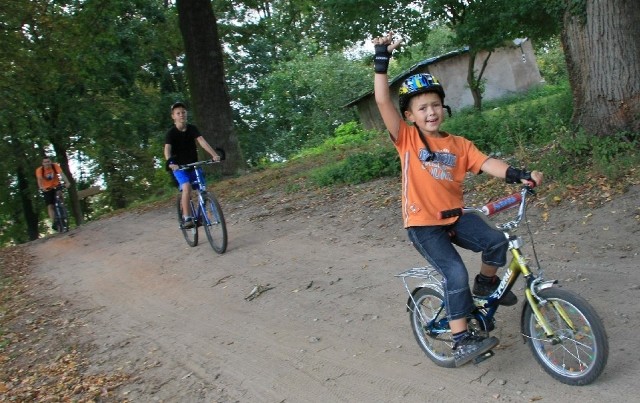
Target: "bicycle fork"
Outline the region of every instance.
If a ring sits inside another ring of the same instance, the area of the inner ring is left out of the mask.
[[[526,280],[527,286],[525,290],[525,295],[528,303],[538,323],[544,331],[546,338],[551,340],[552,345],[561,343],[561,339],[555,333],[540,309],[550,302],[539,296],[538,291],[551,287],[558,282],[556,280],[544,281],[540,278],[535,278],[518,249],[513,249],[512,251],[514,258],[510,266],[515,268],[521,272]],[[561,305],[554,301],[551,301],[552,308],[572,331],[577,330],[567,313]],[[522,317],[524,320],[525,305],[522,312]]]

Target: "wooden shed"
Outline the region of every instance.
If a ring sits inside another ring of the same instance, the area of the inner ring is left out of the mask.
[[[513,46],[497,49],[491,55],[483,76],[486,81],[486,88],[482,100],[496,99],[511,94],[524,91],[541,83],[541,77],[531,43],[527,40],[515,40]],[[473,98],[466,81],[469,59],[468,47],[439,56],[426,59],[416,64],[390,81],[391,93],[397,105],[397,94],[402,81],[409,76],[418,73],[429,73],[437,77],[444,88],[446,96],[445,103],[451,107],[453,111],[473,105]],[[345,107],[356,107],[361,121],[365,128],[384,130],[384,125],[378,111],[372,90],[347,104]],[[476,70],[479,71],[487,53],[482,51],[476,58]]]

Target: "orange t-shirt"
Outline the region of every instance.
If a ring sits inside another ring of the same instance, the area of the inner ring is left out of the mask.
[[[446,225],[455,221],[456,217],[445,219],[438,219],[438,214],[442,211],[463,207],[463,182],[468,171],[477,174],[488,157],[477,149],[471,141],[462,137],[443,132],[444,137],[440,138],[425,136],[430,149],[434,156],[433,161],[423,162],[418,158],[421,149],[425,148],[415,126],[410,126],[405,122],[401,120],[398,137],[394,144],[400,156],[402,171],[402,207],[403,219],[405,228],[415,226]]]
[[[52,163],[50,168],[46,168],[43,166],[36,168],[35,173],[36,177],[40,178],[42,185],[45,189],[49,189],[54,188],[60,184],[59,174],[62,172],[61,167],[56,163]]]

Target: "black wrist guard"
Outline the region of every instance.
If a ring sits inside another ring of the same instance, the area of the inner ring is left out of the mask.
[[[375,73],[387,73],[388,69],[389,61],[392,55],[388,50],[388,45],[375,45],[374,68]]]
[[[505,178],[506,182],[512,184],[521,183],[522,178],[523,179],[534,182],[531,176],[531,172],[521,169],[517,169],[510,166],[507,169]]]

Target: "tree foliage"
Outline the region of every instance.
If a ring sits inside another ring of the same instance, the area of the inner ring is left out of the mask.
[[[290,157],[302,148],[318,144],[332,136],[337,126],[355,118],[354,110],[341,107],[371,89],[371,55],[354,52],[372,37],[394,30],[407,43],[394,61],[394,69],[404,69],[426,58],[468,45],[472,57],[482,51],[490,52],[517,37],[528,37],[541,42],[564,27],[563,44],[574,49],[601,49],[597,52],[570,53],[570,74],[575,100],[595,73],[624,78],[617,86],[605,86],[584,99],[587,105],[600,105],[597,100],[628,108],[610,113],[632,128],[637,126],[637,92],[624,92],[637,87],[637,45],[632,40],[638,10],[626,10],[624,0],[614,0],[612,9],[590,9],[584,1],[552,0],[382,0],[323,0],[211,0],[216,26],[215,32],[207,33],[225,66],[206,76],[187,82],[185,44],[200,40],[180,32],[176,1],[133,0],[13,0],[0,3],[0,124],[4,128],[0,172],[4,185],[0,189],[0,242],[24,242],[46,232],[46,214],[32,174],[44,153],[51,154],[73,180],[70,198],[77,224],[101,211],[125,207],[170,183],[161,163],[164,134],[171,123],[168,106],[177,99],[202,104],[200,91],[209,77],[217,90],[227,91],[229,98],[215,96],[221,108],[230,103],[233,126],[244,160],[252,164]],[[616,33],[625,39],[623,48],[609,42],[601,47],[586,28],[600,17],[628,17],[597,32]],[[482,73],[472,61],[467,80],[480,102],[482,94]],[[81,202],[76,192],[96,183],[104,188],[103,194]],[[210,117],[210,106],[192,109],[196,119],[222,120],[230,127],[229,117]],[[599,115],[580,106],[577,124]],[[552,72],[558,57],[550,52],[545,70]],[[608,58],[617,69],[600,71],[602,58]],[[612,50],[632,58],[610,57]],[[556,74],[560,80],[564,71],[558,69]]]
[[[153,185],[150,181],[155,175],[153,156],[158,128],[156,106],[162,97],[161,89],[168,81],[166,71],[171,62],[172,39],[169,35],[178,31],[166,26],[169,13],[151,1],[88,1],[17,0],[0,5],[0,32],[3,39],[0,60],[3,78],[0,84],[0,120],[9,130],[4,134],[2,172],[8,198],[3,198],[0,213],[19,212],[7,220],[2,232],[3,240],[21,241],[20,232],[27,225],[30,240],[47,230],[40,219],[46,216],[33,173],[43,154],[50,154],[63,168],[72,182],[69,201],[78,225],[84,218],[76,190],[99,182],[107,189],[100,203],[111,208],[123,207],[140,196]],[[90,166],[78,167],[78,159],[91,160]],[[21,202],[20,195],[29,195]]]
[[[455,33],[453,41],[461,47],[467,47],[469,51],[469,65],[466,80],[474,99],[474,105],[477,109],[481,109],[483,88],[483,74],[492,52],[496,49],[506,45],[511,45],[513,39],[526,37],[538,39],[545,39],[558,32],[559,27],[557,19],[552,17],[542,0],[472,0],[468,1],[446,0],[427,0],[419,2],[423,13],[429,16],[429,21],[444,23]],[[477,56],[484,51],[488,55],[481,61],[476,61]],[[478,63],[481,67],[477,68]]]

